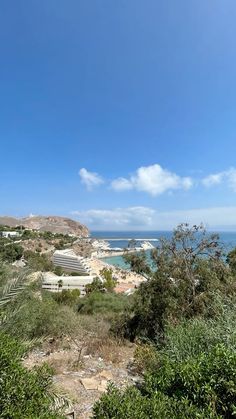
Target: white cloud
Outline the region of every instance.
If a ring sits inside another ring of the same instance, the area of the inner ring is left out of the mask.
[[[202,182],[204,186],[209,187],[219,184],[222,182],[224,174],[222,173],[224,172],[219,172],[221,173],[213,174],[212,174],[204,178],[203,178]]]
[[[77,216],[80,221],[90,226],[97,228],[120,229],[124,229],[132,227],[138,229],[144,226],[152,228],[153,217],[155,216],[156,211],[151,208],[139,206],[134,207],[123,208],[107,209],[92,209],[85,211],[73,211],[72,214]]]
[[[96,173],[92,172],[90,172],[86,169],[85,168],[81,168],[79,172],[80,178],[81,178],[81,182],[86,186],[88,190],[92,190],[94,186],[95,187],[98,186],[104,182],[103,178]]]
[[[219,207],[171,211],[166,211],[160,212],[152,207],[134,207],[107,209],[92,209],[85,211],[75,211],[71,214],[76,215],[77,219],[87,225],[90,229],[111,230],[167,230],[172,229],[180,223],[185,222],[192,224],[199,224],[202,222],[210,228],[214,229],[228,229],[226,228],[236,229],[236,207]]]
[[[111,182],[111,186],[113,190],[120,191],[129,190],[133,188],[132,182],[129,180],[125,178],[120,177]]]
[[[216,185],[223,184],[223,183],[230,188],[235,192],[236,192],[236,170],[235,168],[231,168],[227,170],[213,174],[212,174],[202,179],[202,181],[203,185],[207,187],[211,187]]]
[[[154,164],[146,167],[141,167],[137,169],[136,173],[129,178],[119,178],[114,180],[111,184],[112,188],[117,191],[128,190],[133,189],[151,194],[151,195],[156,196],[168,191],[179,189],[184,189],[186,190],[192,187],[193,183],[192,179],[189,177],[181,177],[176,174],[164,169],[158,164]]]

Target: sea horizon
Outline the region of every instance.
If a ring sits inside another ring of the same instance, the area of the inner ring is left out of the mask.
[[[129,240],[136,239],[142,240],[166,238],[166,239],[170,239],[173,233],[173,230],[161,230],[157,231],[151,230],[143,231],[137,230],[139,231],[127,231],[108,231],[104,230],[96,231],[92,230],[90,236],[91,238],[95,238],[101,240],[106,240],[110,244],[110,248],[126,248]],[[213,233],[219,234],[219,240],[220,244],[224,247],[226,253],[227,253],[234,248],[236,248],[236,231],[212,231],[208,230],[210,234]],[[102,258],[104,262],[124,269],[128,269],[128,267],[125,263],[121,254],[118,256],[109,256]],[[114,241],[111,239],[117,239]],[[153,244],[155,247],[155,241]]]

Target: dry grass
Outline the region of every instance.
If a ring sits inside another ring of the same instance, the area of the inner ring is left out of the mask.
[[[100,357],[106,362],[110,362],[114,364],[118,364],[123,361],[121,360],[123,359],[122,354],[122,350],[124,346],[119,342],[118,341],[111,338],[106,338],[108,339],[104,340],[100,338],[94,338],[89,341],[87,346],[86,349],[86,353],[91,355]]]

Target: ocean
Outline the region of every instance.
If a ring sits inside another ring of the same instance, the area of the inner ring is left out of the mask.
[[[162,237],[167,238],[167,239],[171,238],[172,232],[170,231],[112,231],[91,231],[91,238],[103,239],[109,242],[112,249],[118,247],[122,248],[126,248],[130,239],[139,240],[151,240],[151,243],[156,247],[159,241],[155,241]],[[216,232],[220,238],[220,243],[224,246],[226,253],[236,247],[236,232]],[[128,269],[128,267],[123,260],[122,256],[115,256],[103,258],[104,261],[112,265],[122,268]]]

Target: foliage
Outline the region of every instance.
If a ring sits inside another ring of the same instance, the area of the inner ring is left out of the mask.
[[[55,275],[60,276],[62,276],[64,272],[63,268],[60,266],[55,266],[53,270],[53,273],[54,271]]]
[[[236,353],[222,345],[218,345],[209,353],[202,354],[195,358],[187,360],[182,363],[177,363],[169,359],[162,359],[162,363],[157,370],[147,374],[143,385],[140,390],[133,387],[128,388],[123,392],[117,389],[113,386],[110,386],[108,393],[101,398],[94,406],[94,419],[108,418],[117,419],[141,418],[164,419],[170,417],[174,419],[189,418],[229,418],[234,416],[236,412],[235,396],[236,390]]]
[[[236,274],[236,248],[234,249],[228,253],[226,260],[226,261],[229,265],[233,273]]]
[[[114,278],[113,277],[113,273],[112,269],[103,268],[100,272],[99,271],[100,277],[95,277],[92,283],[86,285],[86,293],[89,294],[93,292],[104,292],[106,291],[110,293],[113,292],[116,282]]]
[[[99,273],[103,280],[103,286],[108,292],[112,292],[116,284],[116,282],[114,278],[113,277],[113,273],[112,269],[104,268],[99,272]]]
[[[16,243],[7,242],[3,239],[1,239],[0,242],[0,258],[4,261],[6,261],[10,263],[14,262],[22,257],[23,253],[23,247]]]
[[[18,342],[0,331],[0,417],[6,419],[10,418],[15,419],[21,418],[30,419],[58,419],[64,417],[59,409],[53,408],[53,397],[51,372],[46,365],[39,368],[35,368],[30,371],[22,366],[21,359],[24,354],[25,348]]]
[[[21,237],[22,240],[25,240],[34,239],[38,237],[38,233],[36,231],[28,230],[30,229],[25,229],[22,234]]]
[[[159,358],[158,353],[155,346],[153,344],[143,343],[145,344],[140,343],[136,348],[134,355],[134,363],[133,367],[135,371],[141,374],[145,371],[151,371],[155,369],[155,368],[159,366]]]
[[[93,292],[105,292],[105,289],[102,281],[97,277],[96,277],[92,280],[94,281],[90,284],[86,284],[85,288],[86,290],[86,294],[89,294]]]
[[[63,290],[60,292],[56,293],[52,293],[52,296],[55,301],[59,304],[69,305],[70,306],[74,306],[75,308],[76,304],[78,304],[80,296],[80,291],[79,289],[76,289],[72,290]]]
[[[121,313],[124,309],[128,303],[129,299],[127,296],[115,294],[116,293],[110,293],[92,292],[80,300],[78,308],[79,313],[84,314],[99,314],[110,315],[116,313]]]
[[[171,240],[164,239],[160,241],[160,246],[152,252],[152,258],[156,265],[156,271],[151,273],[147,281],[141,285],[135,294],[133,304],[123,319],[123,335],[133,340],[138,336],[161,341],[164,337],[165,323],[170,321],[174,323],[182,318],[191,318],[199,315],[206,316],[214,316],[213,309],[216,291],[222,295],[235,294],[235,285],[231,271],[222,259],[222,250],[216,235],[208,235],[202,226],[195,226],[191,228],[186,224],[179,226],[174,232]],[[132,263],[136,264],[136,255],[128,255],[134,258]],[[122,321],[118,322],[118,331],[122,333],[120,329]],[[136,272],[141,268],[138,262]],[[143,255],[141,255],[141,263],[143,263]]]
[[[151,273],[151,269],[147,260],[146,255],[144,250],[143,250],[139,252],[132,252],[132,253],[127,249],[124,253],[123,258],[126,264],[129,265],[131,270],[143,275],[150,275]]]
[[[52,262],[46,254],[41,254],[27,250],[27,251],[24,252],[24,257],[27,262],[27,265],[31,270],[36,271],[40,271],[44,272],[49,271],[53,271],[54,267]]]
[[[48,336],[59,337],[63,335],[67,335],[68,331],[77,332],[79,320],[77,315],[71,307],[62,304],[58,304],[54,299],[51,293],[43,292],[42,300],[29,290],[26,290],[18,302],[15,303],[15,309],[12,314],[12,306],[9,307],[10,316],[7,316],[8,320],[4,325],[4,330],[8,333],[25,340],[39,339]]]

